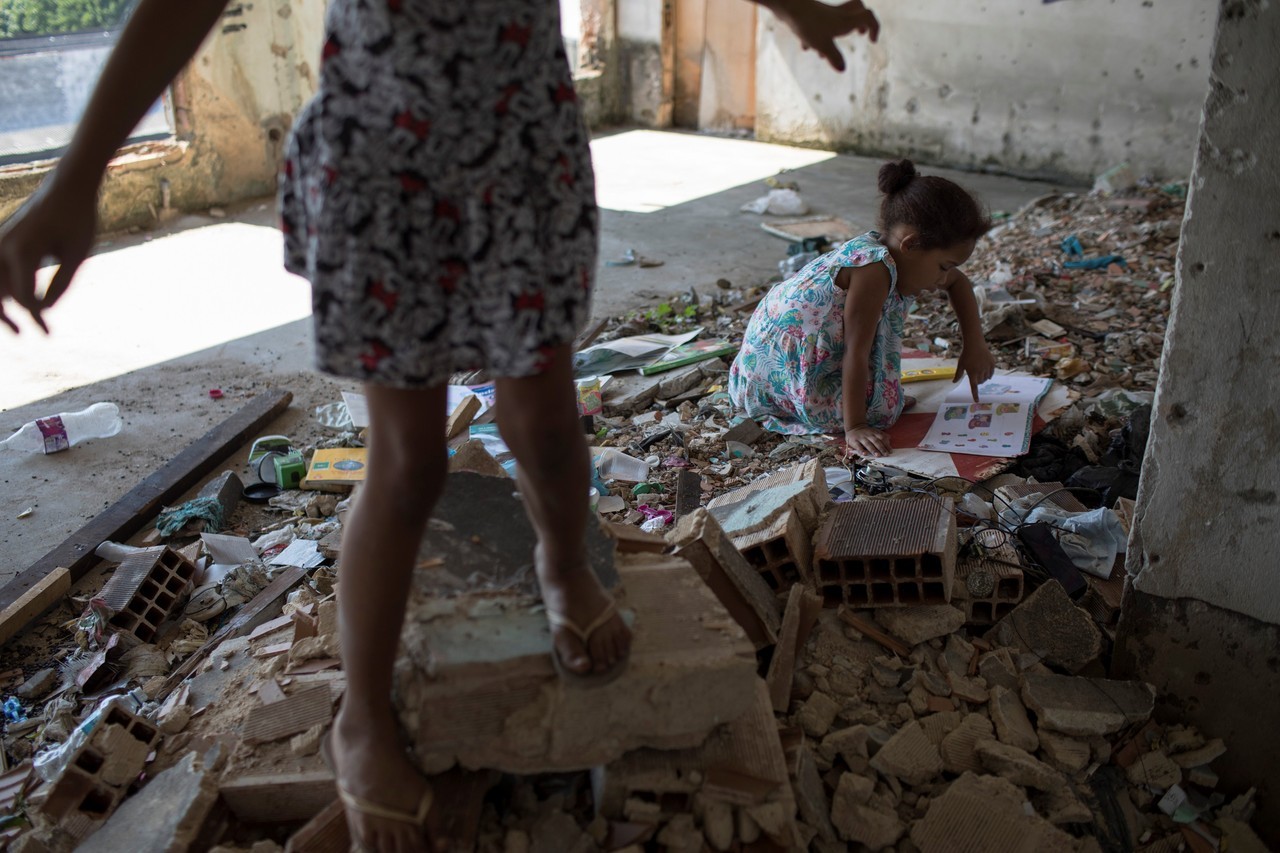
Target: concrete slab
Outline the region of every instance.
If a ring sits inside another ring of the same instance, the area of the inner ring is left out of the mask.
[[[712,729],[750,708],[757,684],[754,648],[744,633],[686,561],[652,554],[630,554],[617,557],[616,565],[624,591],[618,596],[621,610],[634,612],[632,650],[627,670],[609,684],[590,690],[568,685],[556,677],[550,660],[551,642],[545,614],[532,598],[511,592],[486,592],[451,600],[427,594],[417,582],[411,594],[396,675],[396,702],[404,727],[413,734],[417,757],[426,772],[444,771],[456,761],[468,768],[527,773],[584,769],[613,761],[629,750],[640,748],[677,749],[699,745]]]

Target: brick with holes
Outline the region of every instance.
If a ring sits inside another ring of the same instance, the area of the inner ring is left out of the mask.
[[[99,594],[113,614],[109,622],[114,628],[131,633],[144,643],[153,642],[162,623],[177,614],[189,591],[197,569],[192,562],[165,545],[132,552],[121,562]]]
[[[869,500],[835,504],[816,538],[813,582],[829,607],[845,604],[855,608],[890,607],[951,602],[956,563],[956,524],[951,499],[925,496],[903,500]]]
[[[985,531],[978,536],[986,534],[999,543],[996,547],[986,548],[981,555],[960,557],[957,561],[953,591],[953,602],[965,611],[967,624],[992,625],[1009,614],[1024,597],[1024,579],[1022,565],[1018,552],[1011,542],[998,540],[1006,537],[998,531]]]
[[[711,501],[707,508],[731,539],[734,545],[777,594],[782,595],[795,583],[802,582],[811,585],[812,537],[822,510],[829,501],[823,470],[815,459],[763,478]]]

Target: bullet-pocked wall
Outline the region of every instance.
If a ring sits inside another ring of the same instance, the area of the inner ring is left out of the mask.
[[[281,154],[294,116],[314,91],[323,36],[325,0],[277,0],[266,3],[232,2],[192,62],[179,77],[173,89],[175,140],[131,146],[109,168],[99,200],[100,229],[106,231],[153,225],[166,216],[165,201],[171,212],[200,209],[273,193]],[[31,194],[56,163],[51,161],[0,168],[0,220],[8,216]]]
[[[1270,845],[1280,845],[1280,788],[1273,780],[1280,753],[1274,730],[1276,697],[1280,694],[1280,484],[1280,381],[1280,295],[1275,284],[1280,265],[1280,72],[1275,51],[1280,39],[1280,5],[1266,0],[1224,0],[1177,260],[1177,280],[1137,504],[1137,517],[1126,561],[1132,581],[1122,609],[1114,665],[1118,675],[1142,678],[1159,688],[1158,717],[1192,722],[1227,743],[1228,753],[1213,765],[1229,795],[1258,785],[1258,828]]]
[[[1218,5],[1210,0],[1042,0],[921,0],[911,3],[869,3],[883,24],[878,45],[852,35],[838,40],[850,64],[844,75],[831,70],[816,54],[802,50],[796,37],[770,13],[759,15],[757,74],[757,138],[767,141],[829,147],[869,154],[910,155],[926,162],[1061,179],[1086,179],[1124,160],[1142,174],[1183,179],[1190,172]]]

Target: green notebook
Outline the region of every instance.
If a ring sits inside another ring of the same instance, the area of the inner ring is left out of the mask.
[[[723,340],[706,340],[690,342],[673,348],[660,358],[642,367],[639,372],[646,376],[722,356],[736,353],[739,345]]]

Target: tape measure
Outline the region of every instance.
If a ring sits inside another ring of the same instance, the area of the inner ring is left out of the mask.
[[[918,368],[902,370],[900,381],[905,383],[946,379],[954,379],[956,372],[956,366],[943,366],[939,367]]]

